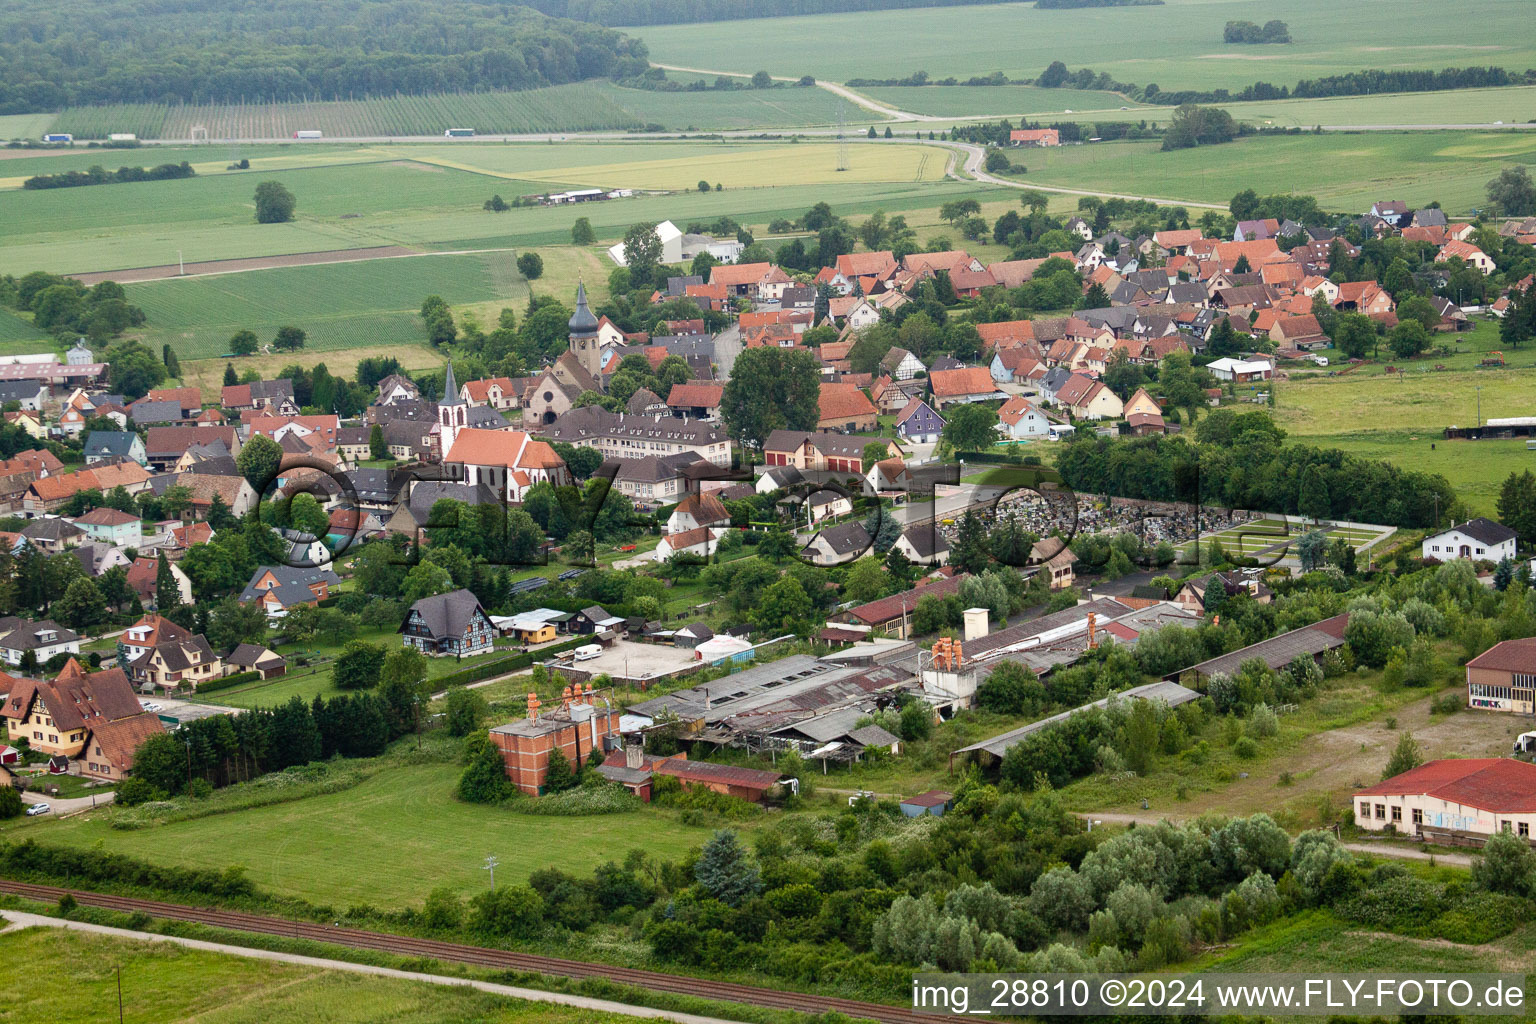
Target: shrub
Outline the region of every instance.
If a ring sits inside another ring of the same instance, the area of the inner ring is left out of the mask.
[[[1258,745],[1256,741],[1250,737],[1245,736],[1239,739],[1233,746],[1234,753],[1239,757],[1246,760],[1256,757],[1259,751]]]
[[[8,819],[17,817],[22,815],[24,808],[24,803],[18,790],[11,786],[7,785],[0,788],[0,819]]]
[[[559,792],[548,793],[535,800],[529,800],[518,805],[517,810],[523,813],[548,816],[580,816],[631,812],[640,809],[642,801],[620,785],[605,783],[600,785],[588,785]]]
[[[119,806],[134,807],[145,803],[165,800],[165,793],[142,778],[134,776],[127,779],[117,787],[115,801]]]
[[[543,926],[544,898],[527,886],[508,886],[480,893],[471,900],[470,928],[486,935],[502,937],[525,937],[535,934]]]
[[[447,931],[459,929],[463,921],[465,909],[461,900],[450,887],[438,887],[428,894],[423,907],[422,916],[423,923],[430,929]]]

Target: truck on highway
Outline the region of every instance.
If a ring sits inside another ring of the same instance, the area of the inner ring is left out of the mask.
[[[466,138],[475,136],[475,129],[471,128],[450,128],[444,131],[444,137],[453,138]]]
[[[298,130],[293,133],[293,138],[298,139],[319,139],[323,137],[323,133],[318,130]]]
[[[135,133],[110,133],[108,136],[108,141],[113,142],[129,142],[138,141]]]
[[[73,138],[72,134],[62,133],[49,133],[42,136],[42,141],[46,143],[73,143]]]

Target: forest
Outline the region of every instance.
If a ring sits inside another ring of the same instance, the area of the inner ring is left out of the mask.
[[[428,4],[420,0],[371,0],[365,3],[319,5],[299,0],[249,6],[229,0],[172,0],[162,3],[66,0],[41,8],[17,5],[0,6],[0,65],[8,70],[0,85],[0,114],[37,112],[98,103],[190,103],[332,99],[531,88],[601,77],[627,78],[644,72],[647,52],[642,42],[597,25],[552,18],[526,7],[475,3]]]
[[[527,0],[530,6],[550,16],[575,19],[610,26],[633,26],[690,23],[847,12],[882,11],[914,8],[968,6],[998,3],[1003,0]],[[1039,6],[1049,5],[1043,0]]]

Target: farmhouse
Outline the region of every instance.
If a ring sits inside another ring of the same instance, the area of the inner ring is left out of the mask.
[[[1048,147],[1060,145],[1059,133],[1058,129],[1015,129],[1010,132],[1010,144],[1017,147]]]
[[[144,711],[121,668],[90,674],[73,657],[53,681],[18,679],[6,696],[0,715],[7,719],[11,741],[27,740],[34,752],[78,761],[80,774],[113,779],[124,777],[131,771],[135,751],[146,738],[165,731],[157,717]]]
[[[1518,535],[1514,530],[1484,517],[1479,517],[1425,538],[1421,545],[1421,557],[1442,562],[1459,558],[1496,562],[1506,557],[1514,558]]]
[[[465,588],[419,600],[413,604],[399,631],[403,636],[403,646],[413,646],[430,655],[471,656],[492,649],[495,632],[488,616],[473,593]]]

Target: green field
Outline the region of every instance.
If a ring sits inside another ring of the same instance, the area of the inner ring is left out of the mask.
[[[48,130],[56,115],[44,113],[36,114],[0,115],[0,140],[23,139],[33,140],[38,139]]]
[[[156,347],[169,342],[185,360],[213,358],[227,353],[229,336],[242,327],[254,330],[265,344],[281,325],[294,324],[307,331],[306,351],[324,351],[365,345],[422,342],[424,336],[418,312],[423,297],[438,293],[452,304],[497,300],[509,305],[526,305],[529,287],[516,270],[512,250],[471,255],[433,255],[253,271],[127,285],[129,301],[144,308],[148,321],[146,339]]]
[[[934,78],[984,76],[1000,70],[1012,78],[1034,78],[1053,60],[1109,73],[1116,81],[1159,85],[1164,89],[1238,89],[1257,80],[1292,86],[1299,80],[1366,68],[1438,68],[1492,64],[1522,71],[1536,64],[1536,34],[1531,33],[1527,0],[1484,0],[1454,5],[1435,0],[1402,0],[1391,4],[1321,0],[1292,0],[1280,8],[1260,0],[1170,0],[1163,6],[1040,10],[1023,3],[967,7],[961,12],[939,8],[836,14],[633,28],[659,63],[750,72],[760,69],[787,76],[812,75],[841,82],[854,77],[890,79],[926,69]],[[1225,45],[1221,40],[1225,21],[1237,19],[1262,23],[1278,16],[1288,23],[1294,44],[1262,46]]]
[[[1059,114],[1070,109],[1077,116],[1089,111],[1112,112],[1098,117],[1103,120],[1130,118],[1131,113],[1119,111],[1122,105],[1139,111],[1142,106],[1116,93],[1105,91],[1008,86],[861,87],[858,92],[882,103],[910,112],[940,116],[1009,116]]]
[[[1400,198],[1414,206],[1438,199],[1448,211],[1459,213],[1486,204],[1485,184],[1502,167],[1513,163],[1536,164],[1536,133],[1452,131],[1431,133],[1368,133],[1250,137],[1221,145],[1162,153],[1158,142],[1120,142],[1027,151],[1020,159],[1028,165],[1027,181],[1062,186],[1225,203],[1237,192],[1250,187],[1261,194],[1292,191],[1315,195],[1326,208],[1360,212],[1382,197]]]
[[[199,1021],[208,1024],[313,1024],[320,1021],[419,1024],[614,1024],[636,1018],[503,997],[460,986],[444,986],[186,948],[167,942],[130,939],[50,927],[11,930],[0,937],[0,951],[14,970],[26,972],[28,983],[9,994],[4,1018],[11,1024],[55,1024],[66,1011],[69,1019],[103,1021],[117,1018],[120,980],[124,1021],[138,1024]]]
[[[43,332],[34,327],[30,322],[6,310],[0,310],[0,345],[16,342],[34,344],[42,339],[46,347],[52,345],[52,339]]]
[[[1536,114],[1536,87],[1509,87],[1505,88],[1456,90],[1432,92],[1223,104],[1236,118],[1254,123],[1309,127],[1316,125],[1392,125],[1489,124],[1500,121],[1507,124],[1528,123]],[[1165,119],[1170,114],[1169,108],[1158,108]],[[1143,116],[1157,116],[1144,111]]]
[[[580,876],[608,860],[621,861],[630,848],[643,848],[658,859],[677,859],[709,837],[710,828],[682,826],[673,812],[648,807],[631,813],[572,818],[519,814],[507,809],[460,803],[451,796],[461,770],[455,763],[392,767],[347,790],[295,801],[129,831],[110,829],[108,811],[27,828],[26,834],[38,840],[91,848],[101,843],[115,851],[161,864],[218,869],[241,863],[258,887],[324,904],[370,904],[383,907],[418,906],[432,888],[443,884],[466,894],[486,887],[485,856],[499,857],[498,884],[521,881],[536,868],[555,865]]]
[[[986,196],[972,183],[942,180],[949,154],[934,147],[860,144],[849,147],[850,170],[838,172],[836,145],[648,141],[566,145],[481,143],[320,148],[309,158],[321,164],[280,170],[282,164],[305,156],[300,146],[210,147],[220,155],[193,179],[44,191],[0,190],[0,221],[9,228],[0,256],[0,273],[97,271],[188,262],[389,245],[477,248],[566,244],[577,213],[567,207],[531,207],[493,215],[480,208],[493,192],[508,197],[574,185],[675,190],[679,194],[646,196],[583,207],[602,238],[617,238],[634,221],[670,219],[680,224],[727,215],[758,225],[778,216],[796,216],[823,199],[847,213],[934,207],[959,191]],[[283,182],[299,199],[294,223],[255,225],[252,195],[256,183],[270,178]],[[253,171],[226,172],[221,169],[231,154],[252,159]],[[725,189],[705,195],[693,190],[702,174]]]
[[[319,130],[334,138],[383,138],[441,136],[449,127],[468,127],[484,135],[641,129],[651,123],[676,131],[795,126],[836,123],[839,98],[820,88],[785,87],[762,90],[663,92],[624,88],[599,80],[524,91],[403,96],[349,101],[193,105],[127,104],[66,109],[55,117],[53,130],[74,133],[78,139],[101,138],[112,132],[131,132],[144,139],[190,139],[194,128],[205,129],[210,140],[289,139],[297,130]],[[38,115],[24,124],[27,138],[40,134],[49,115]],[[0,120],[0,137],[4,137],[5,120]]]

